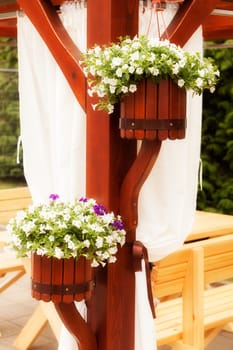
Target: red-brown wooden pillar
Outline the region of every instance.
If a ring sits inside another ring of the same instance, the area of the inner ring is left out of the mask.
[[[88,307],[88,322],[96,333],[98,345],[98,350],[134,350],[134,296],[135,292],[134,281],[134,273],[132,265],[132,248],[130,244],[124,247],[118,255],[117,263],[111,264],[105,268],[101,268],[96,271],[96,287]],[[91,107],[92,102],[88,97],[87,105],[87,197],[93,197],[115,212],[119,212],[120,188],[125,175],[136,155],[136,142],[120,139],[118,125],[118,107],[113,115],[109,116],[106,112],[93,111]],[[87,6],[87,31],[88,47],[92,46],[96,43],[100,44],[109,43],[116,40],[121,35],[135,35],[138,30],[138,0],[89,0]]]

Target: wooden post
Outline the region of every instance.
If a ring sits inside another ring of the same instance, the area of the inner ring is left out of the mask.
[[[104,269],[100,268],[96,272],[96,286],[91,300],[88,305],[88,320],[97,337],[98,350],[134,350],[134,273],[132,263],[132,247],[129,243],[119,252],[117,263],[111,264]],[[87,100],[87,195],[95,198],[109,209],[119,212],[120,203],[120,187],[126,174],[136,155],[136,141],[121,140],[118,128],[119,110],[110,116],[105,112],[97,112],[92,110],[91,105],[94,101]],[[87,38],[89,47],[95,44],[102,44],[117,40],[120,35],[135,35],[138,30],[138,0],[100,0],[96,1],[88,1],[87,14]]]

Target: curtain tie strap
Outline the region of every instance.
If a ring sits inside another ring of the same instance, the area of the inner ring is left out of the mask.
[[[153,317],[155,318],[156,317],[155,310],[155,306],[154,306],[152,290],[151,284],[150,265],[148,257],[148,255],[146,247],[139,241],[134,241],[133,246],[134,268],[135,272],[140,271],[142,271],[142,259],[144,259],[145,263],[146,276],[147,284],[147,288],[148,298],[150,305]]]
[[[17,146],[17,154],[16,163],[19,164],[20,164],[20,145],[22,144],[22,140],[21,135],[18,137]]]

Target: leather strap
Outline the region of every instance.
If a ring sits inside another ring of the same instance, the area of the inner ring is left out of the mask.
[[[95,284],[93,280],[88,281],[80,284],[67,284],[59,285],[53,284],[55,285],[49,284],[45,284],[32,280],[32,290],[38,292],[42,294],[53,295],[66,295],[79,294],[87,292],[92,290],[93,289]]]
[[[148,297],[153,317],[155,318],[156,316],[155,312],[155,308],[153,300],[152,288],[151,285],[150,266],[147,250],[145,246],[139,241],[134,241],[133,246],[134,268],[135,272],[140,271],[142,271],[142,267],[141,263],[143,258],[145,262],[146,275],[147,283],[147,289]]]
[[[176,130],[185,129],[186,127],[186,119],[144,119],[124,118],[120,118],[119,121],[119,127],[120,129],[131,130]]]

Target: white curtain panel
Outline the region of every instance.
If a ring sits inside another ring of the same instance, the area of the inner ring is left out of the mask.
[[[24,169],[26,179],[30,189],[34,202],[47,200],[51,193],[58,193],[64,200],[85,195],[85,136],[86,121],[85,114],[79,105],[62,73],[45,44],[26,16],[19,14],[18,19],[18,44],[20,111]],[[79,46],[84,47],[87,38],[81,34]],[[77,31],[72,31],[74,35],[77,43]],[[75,26],[79,23],[76,17]]]
[[[43,41],[26,16],[18,15],[19,88],[20,102],[21,132],[24,155],[24,171],[34,202],[40,202],[46,200],[51,193],[58,193],[63,199],[70,199],[85,194],[85,137],[86,132],[85,115],[73,94],[60,70]],[[201,97],[193,97],[189,92],[187,107],[188,126],[186,139],[177,141],[164,141],[159,157],[151,173],[143,186],[139,198],[139,222],[137,230],[137,239],[143,242],[147,248],[151,262],[158,260],[180,247],[188,234],[192,225],[195,210],[198,178],[198,169],[200,153],[201,117],[202,108]],[[143,272],[136,272],[135,335],[135,350],[156,350],[156,338],[154,323],[147,298],[147,294],[144,263]],[[61,17],[63,22],[73,39],[81,50],[85,50],[86,44],[86,10],[82,2],[64,4],[61,9]],[[148,6],[143,13],[140,5],[139,19],[140,27],[139,32],[148,35],[158,36],[157,26],[155,22],[155,16],[152,16]],[[58,350],[77,350],[76,342],[63,326]],[[191,51],[202,51],[202,33],[200,28],[189,41],[185,48]],[[167,24],[174,15],[177,9],[173,4],[163,13]],[[82,303],[80,307],[85,315],[85,308]],[[148,31],[148,22],[151,18],[151,24]]]
[[[58,193],[63,200],[67,200],[85,195],[86,161],[85,147],[86,141],[86,116],[76,99],[61,71],[45,44],[27,17],[19,12],[18,19],[18,41],[19,75],[20,113],[21,132],[23,151],[24,172],[34,203],[46,201],[51,193]],[[61,18],[71,36],[81,50],[86,50],[86,10],[82,3],[73,3],[62,7]],[[58,350],[77,350],[76,342],[63,326]],[[81,314],[85,317],[86,309],[84,303],[80,302],[76,304]]]
[[[150,261],[157,261],[180,247],[189,233],[193,223],[196,206],[196,200],[198,185],[198,174],[200,159],[201,127],[202,107],[202,96],[194,96],[192,92],[188,92],[187,97],[187,123],[186,138],[182,140],[169,140],[163,141],[159,156],[151,172],[141,190],[139,198],[139,217],[137,231],[137,239],[143,242],[146,247],[147,247]],[[184,49],[191,52],[200,52],[202,55],[202,30],[200,27],[185,45]],[[149,19],[151,12],[150,7],[148,7],[142,12],[140,8],[140,32],[146,35]],[[167,9],[163,12],[164,22],[168,24],[175,14],[177,10],[177,5],[173,4],[167,4]],[[156,18],[153,14],[148,36],[157,36],[157,29]]]
[[[201,129],[202,103],[202,97],[195,96],[190,91],[187,95],[187,122],[186,139],[173,141],[169,140],[163,141],[159,156],[150,174],[144,184],[139,195],[138,212],[138,225],[136,233],[137,239],[142,242],[147,248],[150,262],[157,261],[181,247],[192,226],[196,207],[196,200],[198,185],[198,173],[200,157]],[[146,295],[146,278],[145,271],[143,266],[142,272],[136,272],[136,303],[135,308],[136,312],[135,327],[135,350],[156,350],[156,332],[153,318]],[[177,4],[168,5],[164,12],[156,17],[155,11],[151,12],[150,6],[146,7],[141,3],[139,11],[139,32],[150,37],[158,37],[159,32],[163,32],[163,26],[168,24],[174,16],[177,10]],[[185,46],[185,50],[202,53],[202,31],[200,27]],[[160,29],[158,32],[158,20],[159,19]]]

